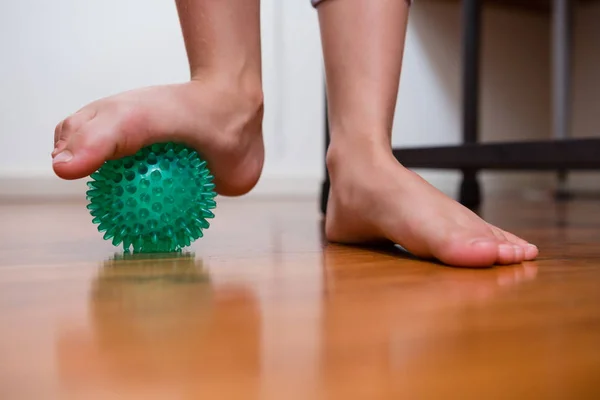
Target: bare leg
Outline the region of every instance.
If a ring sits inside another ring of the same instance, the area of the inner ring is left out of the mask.
[[[105,160],[132,154],[145,145],[170,140],[183,142],[196,148],[203,154],[214,174],[217,192],[226,195],[239,195],[247,192],[256,184],[262,170],[264,155],[262,136],[262,118],[263,114],[259,0],[176,0],[191,73],[191,81],[187,83],[138,89],[99,100],[88,105],[58,124],[55,131],[55,148],[52,154],[54,170],[58,176],[67,179],[81,178],[95,171]]]
[[[326,235],[329,240],[344,243],[357,243],[385,239],[398,243],[414,254],[426,258],[434,258],[450,265],[480,267],[501,263],[516,263],[537,257],[538,251],[536,247],[517,237],[488,224],[472,212],[446,196],[397,162],[391,151],[391,132],[401,68],[408,11],[407,3],[399,0],[326,0],[318,6],[326,70],[331,130],[331,143],[327,158],[331,181],[331,191],[326,220]]]

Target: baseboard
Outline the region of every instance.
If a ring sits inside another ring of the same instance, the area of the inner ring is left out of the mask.
[[[68,181],[60,179],[54,176],[40,174],[12,175],[0,175],[0,200],[4,201],[27,200],[70,201],[85,200],[85,193],[88,189],[86,183],[89,179],[81,179]],[[280,177],[266,176],[261,179],[253,190],[241,198],[248,199],[302,198],[311,199],[318,199],[321,180],[317,177]]]
[[[0,176],[0,200],[85,200],[85,193],[87,189],[86,179],[67,181],[58,178],[53,175],[33,174],[5,174]],[[262,177],[256,187],[248,194],[240,198],[246,199],[318,199],[321,185],[321,178],[312,176],[277,176],[267,175]],[[547,172],[539,173],[517,172],[481,172],[481,178],[483,195],[491,195],[501,193],[519,193],[523,194],[548,191],[555,187],[556,174]],[[434,186],[452,198],[456,198],[461,177],[459,172],[447,171],[416,170],[422,177]],[[576,191],[600,191],[600,177],[598,172],[585,173],[577,172],[570,175],[569,188]]]
[[[50,199],[67,200],[84,199],[87,188],[84,180],[65,181],[53,176],[39,174],[5,174],[0,176],[0,199],[4,200],[19,199]]]
[[[85,200],[85,193],[88,189],[86,183],[88,179],[83,179],[68,181],[60,179],[53,175],[43,174],[2,174],[0,178],[0,200],[62,200],[66,201]],[[290,198],[319,199],[322,178],[313,176],[282,176],[264,175],[254,189],[248,194],[240,197],[246,199],[277,199]],[[442,171],[438,172],[423,171],[421,175],[436,187],[449,195],[453,195],[459,181],[459,175]]]

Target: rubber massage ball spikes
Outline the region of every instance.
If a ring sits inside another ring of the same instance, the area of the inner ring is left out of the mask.
[[[89,201],[88,208],[99,231],[104,233],[104,239],[109,240],[116,246],[122,244],[126,253],[132,248],[134,253],[162,253],[179,251],[204,235],[203,231],[210,225],[207,219],[214,218],[212,210],[216,207],[213,177],[196,151],[186,146],[169,142],[156,144],[141,149],[134,155],[115,160],[109,160],[91,176],[86,194]]]

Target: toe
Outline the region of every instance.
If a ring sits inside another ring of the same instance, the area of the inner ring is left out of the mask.
[[[510,233],[500,229],[494,226],[490,225],[492,231],[499,242],[505,245],[502,249],[499,249],[499,263],[504,264],[520,263],[525,260],[527,248],[527,242]],[[512,246],[512,252],[510,249]]]
[[[441,261],[447,264],[459,267],[489,267],[494,265],[498,258],[498,254],[499,242],[494,238],[486,237],[476,238],[455,238],[450,242],[440,246],[438,250],[433,252],[435,257]]]
[[[522,261],[523,253],[522,249],[518,246],[514,245],[510,243],[503,242],[503,243],[498,244],[497,254],[499,254],[495,263],[507,265],[517,263]],[[521,257],[521,260],[518,258]]]
[[[513,244],[515,256],[514,262],[516,263],[520,263],[524,260],[525,256],[525,252],[522,246]]]
[[[114,135],[110,132],[110,126],[107,126],[97,119],[93,119],[78,125],[69,126],[67,132],[65,132],[65,124],[63,124],[61,136],[55,148],[53,155],[53,169],[58,176],[64,179],[78,179],[89,175],[97,170],[115,151],[116,143],[114,139]]]
[[[538,247],[532,244],[528,244],[525,249],[524,252],[524,260],[529,261],[536,259],[539,253]]]
[[[503,236],[511,243],[520,247],[521,247],[523,254],[521,261],[526,260],[528,261],[536,258],[539,252],[536,246],[517,236],[509,232],[507,232],[495,227],[494,228],[502,233]]]
[[[54,140],[55,150],[53,155],[58,153],[57,149],[60,144],[66,145],[70,137],[77,132],[84,125],[94,119],[96,112],[93,108],[85,108],[63,120],[56,126],[54,134]]]
[[[96,110],[91,107],[86,107],[62,121],[56,126],[54,134],[54,148],[52,152],[52,162],[55,173],[60,177],[66,179],[74,179],[89,175],[98,164],[97,158],[99,157],[98,151],[91,151],[92,144],[90,139],[91,133],[89,127],[93,123],[96,116]]]

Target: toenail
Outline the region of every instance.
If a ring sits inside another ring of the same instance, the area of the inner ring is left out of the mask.
[[[58,154],[53,158],[53,164],[69,162],[73,157],[72,153],[68,150],[64,150]]]

